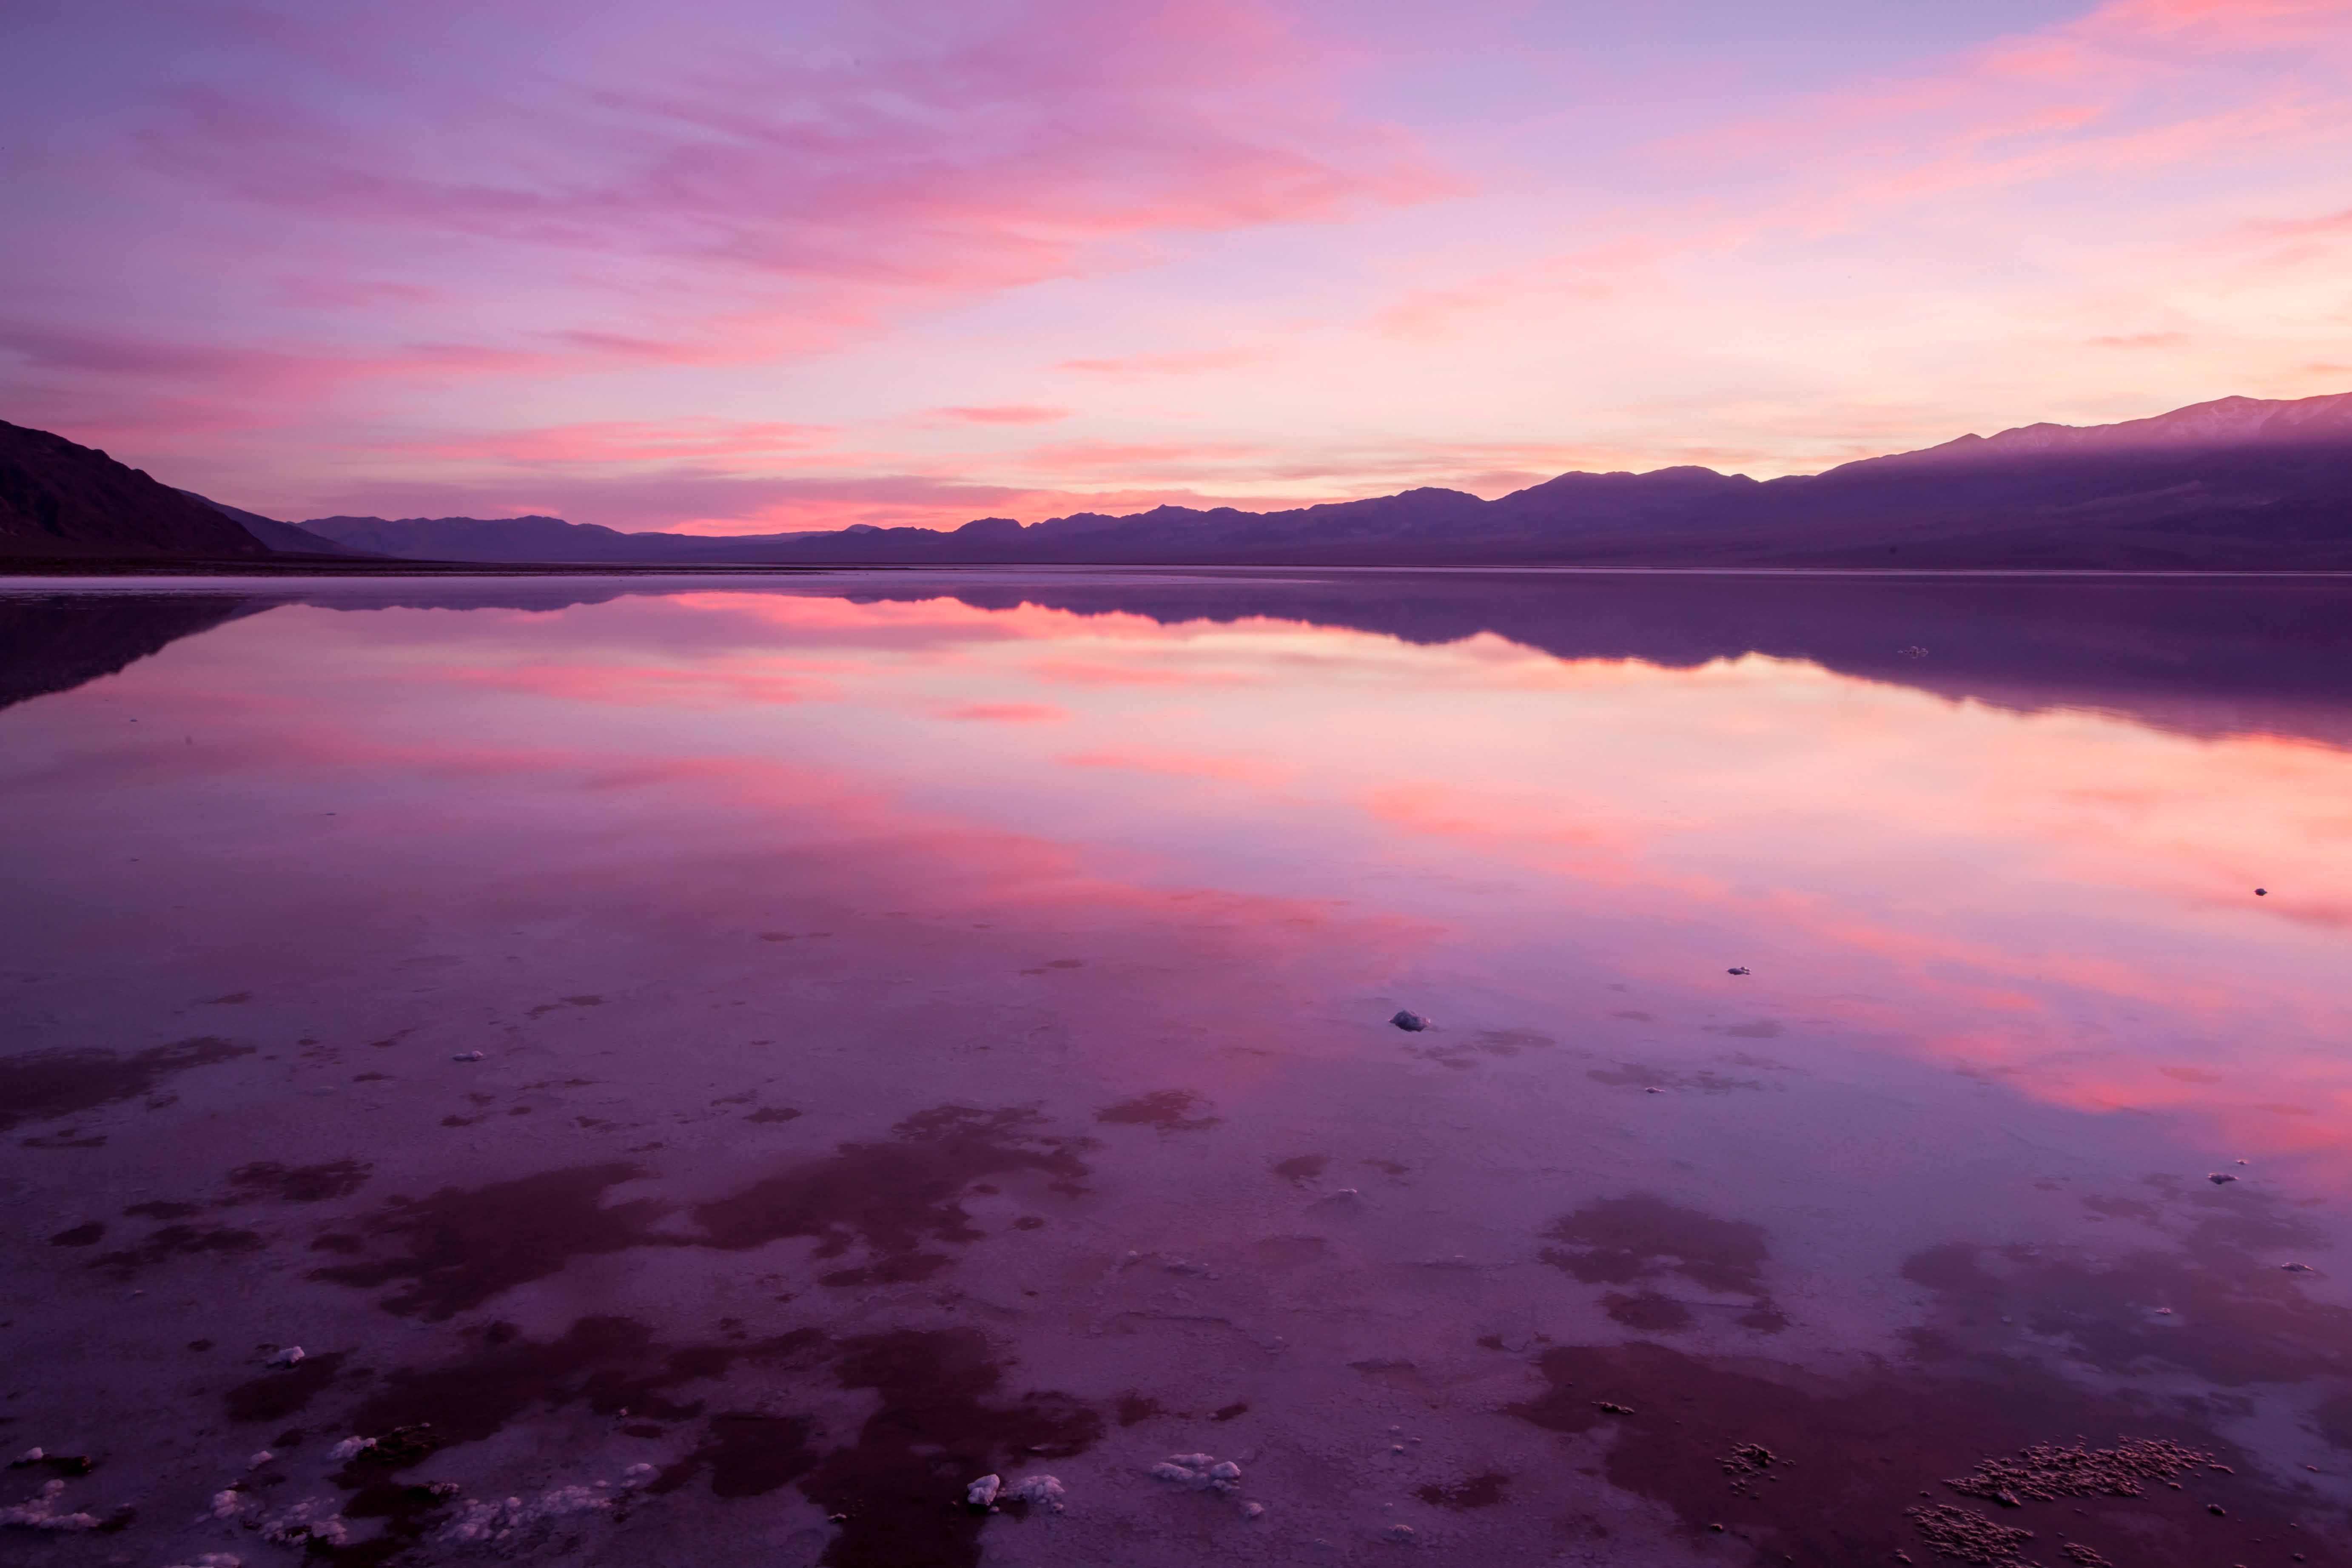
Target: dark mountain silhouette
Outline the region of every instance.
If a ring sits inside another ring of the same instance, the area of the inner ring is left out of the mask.
[[[617,531],[550,518],[401,520],[330,518],[302,525],[349,545],[409,558],[665,563],[960,563],[1575,564],[1606,566],[1883,566],[1996,569],[2352,569],[2352,394],[2291,401],[2231,397],[2126,424],[2088,427],[2035,425],[1766,482],[1689,466],[1640,473],[1570,473],[1493,500],[1441,489],[1272,512],[1166,506],[1126,516],[1082,513],[1024,526],[1010,519],[981,519],[950,531],[857,526],[837,531],[725,538]]]
[[[218,502],[194,491],[183,489],[178,492],[209,507],[238,523],[272,550],[281,553],[308,554],[363,559],[382,559],[372,552],[349,546],[296,525]]]
[[[0,558],[84,558],[162,557],[234,560],[267,557],[268,547],[230,517],[112,459],[101,450],[79,446],[54,434],[0,422]]]

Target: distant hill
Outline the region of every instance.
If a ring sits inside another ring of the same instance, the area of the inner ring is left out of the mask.
[[[296,525],[218,502],[191,490],[181,489],[181,493],[230,518],[277,552],[350,557],[360,559],[379,559],[373,552],[351,547]]]
[[[727,538],[616,531],[541,516],[510,519],[317,519],[301,526],[354,547],[416,559],[563,562],[847,563],[1185,563],[2164,569],[2352,569],[2352,394],[2291,401],[2230,397],[2118,425],[2081,427],[2038,424],[1766,482],[1689,466],[1640,473],[1568,473],[1494,500],[1444,489],[1269,512],[1166,506],[1130,515],[1077,514],[1029,524],[990,517],[949,531],[873,528]]]
[[[0,558],[115,558],[152,556],[176,558],[232,559],[268,557],[270,548],[232,518],[110,458],[104,451],[80,446],[51,433],[0,422]]]

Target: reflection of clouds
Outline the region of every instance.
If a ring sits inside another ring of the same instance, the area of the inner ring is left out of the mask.
[[[931,599],[859,604],[833,590],[639,597],[547,614],[409,611],[259,616],[179,646],[100,688],[116,711],[202,731],[200,747],[112,728],[12,759],[11,790],[217,803],[266,774],[274,791],[381,798],[389,815],[482,837],[473,853],[547,867],[625,825],[632,847],[595,852],[636,898],[719,908],[747,865],[797,887],[809,876],[887,882],[907,908],[969,910],[991,903],[1159,910],[1171,883],[1247,903],[1245,921],[1303,919],[1289,956],[1323,978],[1365,971],[1357,945],[1435,962],[1567,1008],[1557,956],[1707,1007],[1727,963],[1754,963],[1737,1005],[1823,1025],[1883,1052],[1997,1078],[2016,1094],[2086,1111],[2176,1112],[2252,1150],[2320,1150],[2352,1103],[2352,1071],[2320,1046],[2343,1035],[2336,941],[2352,861],[2352,753],[2266,736],[2198,741],[2093,713],[2020,714],[1758,656],[1675,669],[1631,661],[1564,661],[1488,635],[1437,646],[1265,619],[1222,625]],[[1350,900],[1351,917],[1297,913],[1311,898]]]

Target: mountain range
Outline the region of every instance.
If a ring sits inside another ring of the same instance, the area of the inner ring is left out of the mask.
[[[244,543],[202,531],[188,521],[197,500],[59,437],[0,424],[0,553],[134,553],[368,555],[414,561],[604,564],[940,564],[999,563],[1490,565],[2303,570],[2352,568],[2352,393],[2290,401],[2229,397],[2121,424],[2084,427],[2038,424],[1769,481],[1689,466],[1637,473],[1569,473],[1491,500],[1454,489],[1418,489],[1386,497],[1265,512],[1164,506],[1128,515],[1080,513],[1034,523],[987,517],[950,531],[863,525],[830,531],[721,537],[620,531],[550,517],[403,519],[337,516],[289,524],[212,502],[212,516],[236,527]],[[59,448],[95,460],[79,490],[54,477],[70,465]],[[48,488],[19,478],[29,450]],[[150,516],[155,491],[180,506]]]

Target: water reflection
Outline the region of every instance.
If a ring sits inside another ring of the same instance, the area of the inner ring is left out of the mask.
[[[218,1234],[334,1253],[288,1290],[351,1344],[374,1343],[368,1304],[440,1323],[495,1312],[553,1354],[593,1311],[657,1325],[611,1353],[633,1367],[723,1314],[765,1333],[982,1332],[1091,1409],[1164,1414],[1045,1423],[1099,1472],[1102,1517],[1150,1521],[1170,1562],[1212,1549],[1127,1489],[1130,1458],[1247,1442],[1291,1488],[1300,1552],[1410,1495],[1414,1527],[1463,1548],[1553,1542],[1565,1508],[1661,1562],[1727,1509],[1715,1451],[1601,1407],[1711,1409],[1710,1440],[1843,1445],[1822,1466],[1885,1465],[1859,1502],[1791,1484],[1798,1511],[1741,1494],[1748,1540],[1830,1562],[1920,1549],[1906,1502],[2000,1444],[2163,1429],[2236,1455],[2264,1531],[2321,1520],[2305,1462],[2336,1463],[2352,1315],[2332,1274],[2346,1187],[2343,940],[2352,919],[2352,619],[2339,586],[1364,575],[979,579],[876,574],[782,583],[380,584],[0,605],[40,697],[0,716],[7,861],[27,896],[0,912],[21,1058],[136,1087],[62,1097],[5,1170],[57,1226],[105,1226],[114,1273],[178,1282]],[[258,1159],[381,1173],[314,1240],[247,1224],[144,1237],[77,1183],[192,1203]],[[803,1389],[776,1488],[856,1495]],[[2162,1510],[2112,1521],[2146,1562],[2206,1561],[2208,1542]],[[743,1435],[670,1415],[682,1488]],[[1925,1401],[1943,1414],[1900,1463],[1857,1453]],[[1554,1444],[1601,1458],[1614,1491],[1569,1481]],[[1377,1475],[1334,1474],[1322,1431],[1361,1444]],[[877,1497],[926,1473],[894,1437]],[[1423,1456],[1380,1427],[1437,1407]],[[88,1358],[76,1322],[40,1321],[54,1356]],[[809,1524],[805,1558],[875,1552]],[[1387,1028],[1401,1005],[1438,1020],[1426,1035]],[[978,1527],[923,1549],[967,1561]]]

